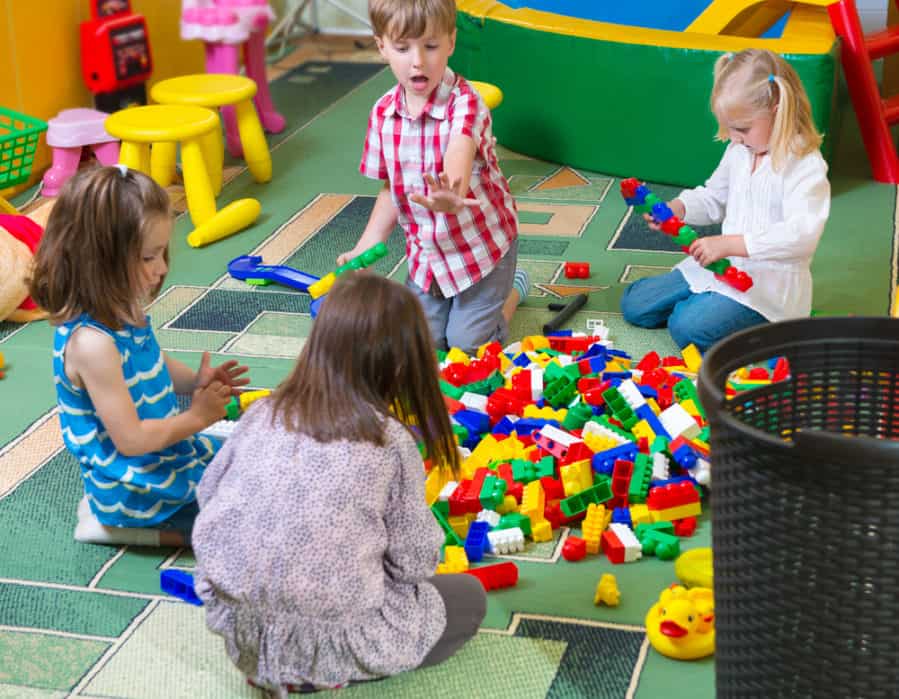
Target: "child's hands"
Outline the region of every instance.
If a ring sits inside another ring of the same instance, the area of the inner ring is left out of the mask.
[[[237,387],[248,385],[250,381],[249,377],[238,378],[250,370],[247,366],[241,365],[235,360],[229,360],[217,367],[210,367],[210,352],[204,352],[202,356],[196,379],[196,388],[203,388],[214,382],[219,382],[230,389],[230,395],[238,395]]]
[[[415,192],[409,196],[410,200],[434,212],[456,214],[466,206],[472,206],[480,204],[476,198],[464,198],[458,194],[461,184],[461,178],[451,183],[445,172],[439,174],[436,179],[428,173],[424,177],[431,194],[427,196]]]
[[[226,407],[231,398],[232,391],[231,386],[215,380],[208,384],[197,387],[194,392],[190,409],[202,422],[204,426],[209,426],[226,416]]]
[[[343,253],[339,255],[336,259],[336,263],[338,267],[339,267],[349,262],[356,257],[362,254],[365,250],[361,250],[355,247],[351,250]]]
[[[704,267],[717,261],[733,254],[730,243],[729,236],[724,236],[719,235],[703,238],[699,238],[692,243],[689,248],[689,253],[698,263]]]
[[[682,220],[685,216],[685,205],[678,199],[674,199],[666,203],[672,211],[673,215]],[[651,229],[658,231],[660,230],[660,226],[649,213],[644,213],[643,218]]]

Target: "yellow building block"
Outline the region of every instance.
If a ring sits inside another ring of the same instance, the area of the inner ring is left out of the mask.
[[[552,540],[552,530],[551,525],[547,520],[543,519],[536,522],[532,521],[531,527],[532,531],[531,535],[534,542],[544,542]]]
[[[546,406],[540,408],[533,404],[529,404],[524,407],[523,417],[528,418],[537,418],[551,420],[557,420],[561,423],[567,415],[568,411],[566,408],[554,409],[550,406]]]
[[[544,336],[536,335],[528,336],[522,339],[521,346],[522,351],[526,352],[549,348],[550,346],[549,340]]]
[[[560,468],[560,474],[566,498],[590,488],[593,484],[593,475],[590,458],[580,461],[571,463]]]
[[[442,489],[452,479],[452,473],[449,468],[443,467],[433,466],[428,472],[425,483],[425,489],[426,501],[429,507],[436,501]]]
[[[658,404],[654,398],[650,397],[646,398],[646,402],[650,407],[655,415],[659,416],[661,410]]]
[[[634,425],[631,431],[635,438],[639,439],[646,436],[650,443],[657,437],[647,421],[644,419]]]
[[[458,347],[453,347],[448,350],[445,360],[450,363],[461,363],[466,365],[470,364],[470,356]]]
[[[455,533],[463,540],[466,538],[471,521],[473,521],[476,515],[471,513],[465,513],[467,514],[450,516],[447,519],[448,523]]]
[[[538,479],[525,485],[523,492],[522,500],[519,512],[524,515],[530,517],[532,523],[544,519],[545,499],[545,493],[542,484]]]
[[[701,504],[698,502],[660,510],[649,510],[654,522],[663,521],[672,521],[693,516],[699,516],[701,513]]]
[[[610,606],[617,606],[620,601],[620,593],[615,576],[607,573],[602,575],[597,585],[595,593],[594,602],[597,606],[603,604]]]
[[[688,399],[680,402],[681,407],[689,414],[694,417],[701,415],[693,399]]]
[[[436,574],[448,574],[463,573],[469,569],[469,561],[466,553],[463,547],[455,546],[446,546],[444,549],[444,562],[437,565]]]
[[[647,505],[643,504],[636,504],[629,506],[632,523],[634,528],[639,524],[649,524],[653,522],[653,518]]]
[[[336,280],[335,273],[331,272],[309,286],[307,290],[310,296],[314,299],[316,299],[328,293]]]
[[[271,390],[267,389],[260,389],[262,390],[249,391],[245,391],[238,396],[238,401],[241,411],[245,410],[255,401],[268,396],[271,394]]]
[[[689,371],[696,373],[698,372],[702,361],[702,357],[697,347],[692,343],[681,350],[681,353],[685,364]]]
[[[611,519],[612,513],[606,509],[604,505],[598,505],[592,502],[588,507],[586,515],[582,525],[582,536],[586,544],[586,549],[588,554],[598,554],[600,550],[600,544],[602,533],[607,527]]]
[[[585,431],[582,435],[582,439],[589,449],[595,453],[611,449],[619,445],[622,441],[615,438],[597,433],[589,433]]]
[[[496,508],[496,512],[501,515],[506,513],[515,512],[518,508],[518,503],[513,495],[505,495],[502,504]]]

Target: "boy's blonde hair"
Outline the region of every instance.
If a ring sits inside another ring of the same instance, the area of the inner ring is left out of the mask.
[[[422,37],[430,26],[431,30],[451,35],[456,29],[456,9],[455,0],[369,0],[369,13],[375,36],[393,39],[416,38]]]
[[[728,140],[726,121],[751,120],[766,113],[773,114],[773,124],[769,149],[774,169],[779,171],[790,154],[801,157],[815,151],[823,141],[813,122],[809,100],[799,77],[791,65],[778,54],[765,49],[747,49],[735,54],[724,54],[716,62],[714,70],[714,85],[711,97],[711,108],[719,123],[718,140]]]

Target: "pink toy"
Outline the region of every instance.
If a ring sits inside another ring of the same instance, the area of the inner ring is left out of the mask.
[[[76,171],[79,165],[84,147],[89,147],[99,162],[104,165],[113,165],[119,160],[119,142],[105,131],[104,122],[109,115],[103,112],[87,108],[65,109],[48,121],[47,142],[52,149],[52,167],[44,174],[42,194],[49,197],[56,196],[62,186]]]
[[[254,100],[263,127],[270,133],[279,133],[284,130],[286,123],[284,117],[276,111],[272,103],[266,74],[264,36],[269,22],[276,17],[267,0],[183,0],[181,20],[181,37],[186,40],[199,39],[205,41],[207,73],[238,73],[240,68],[239,47],[243,46],[244,62],[247,76],[257,83],[257,93]],[[240,157],[242,152],[233,105],[221,108],[225,126],[228,149],[232,156]]]

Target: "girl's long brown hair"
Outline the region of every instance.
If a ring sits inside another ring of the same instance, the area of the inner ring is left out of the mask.
[[[168,195],[158,184],[142,173],[111,166],[85,168],[76,173],[63,187],[50,215],[35,257],[32,275],[29,281],[30,295],[38,305],[49,312],[51,322],[60,323],[84,313],[110,328],[118,331],[138,304],[136,276],[140,259],[143,235],[147,225],[158,217],[171,216]]]
[[[291,375],[277,388],[273,396],[275,416],[280,415],[289,428],[323,442],[343,439],[384,444],[384,418],[391,414],[418,433],[433,464],[458,473],[459,459],[454,436],[440,390],[435,352],[423,311],[413,293],[402,285],[366,271],[342,273],[329,292]]]

